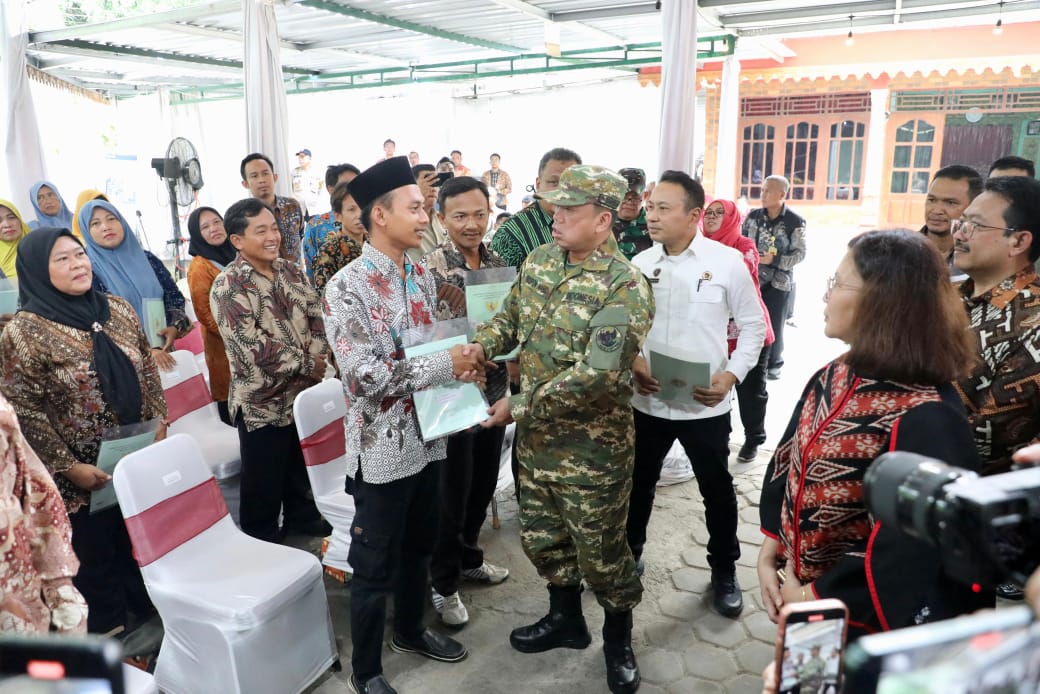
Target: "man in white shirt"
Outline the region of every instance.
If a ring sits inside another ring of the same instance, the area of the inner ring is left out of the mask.
[[[702,186],[684,172],[664,171],[645,208],[649,234],[657,245],[636,255],[632,261],[644,274],[653,287],[657,312],[642,353],[632,365],[637,394],[632,397],[635,422],[635,461],[627,530],[628,542],[640,566],[658,478],[666,454],[677,438],[690,458],[704,503],[715,610],[733,618],[744,608],[734,563],[739,556],[737,501],[728,467],[730,424],[731,390],[756,364],[766,335],[765,321],[755,288],[740,253],[697,233],[706,198]],[[646,358],[652,350],[708,366],[711,386],[686,389],[663,400],[661,385],[652,375]],[[735,351],[727,360],[727,326],[731,315],[740,331]]]

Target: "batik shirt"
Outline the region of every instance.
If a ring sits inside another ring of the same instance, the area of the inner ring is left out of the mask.
[[[367,243],[360,257],[334,275],[327,285],[325,295],[326,333],[341,373],[348,409],[345,419],[347,474],[354,478],[360,465],[366,483],[383,484],[417,474],[430,462],[446,458],[445,439],[423,443],[414,409],[412,394],[421,389],[450,383],[454,380],[451,357],[447,351],[405,359],[403,334],[406,330],[434,322],[436,288],[433,276],[404,257],[404,278],[396,262]]]
[[[331,211],[312,217],[307,223],[302,242],[302,250],[308,276],[313,282],[314,276],[314,261],[322,246],[330,236],[341,233],[341,223],[335,220]]]
[[[424,257],[422,263],[435,278],[437,290],[436,321],[451,320],[468,316],[465,297],[466,275],[470,270],[463,255],[450,240]],[[489,403],[493,403],[504,396],[508,378],[506,370],[502,365],[496,370],[488,370],[485,394]],[[506,267],[504,261],[482,243],[479,248],[480,258],[480,269],[489,269]]]
[[[311,267],[313,283],[320,296],[324,295],[324,290],[330,279],[341,269],[361,255],[361,247],[357,242],[343,234],[337,234],[327,238],[315,256]]]
[[[304,219],[302,210],[297,200],[290,197],[275,196],[275,204],[272,208],[281,234],[281,247],[280,251],[281,257],[296,263],[300,263],[301,241],[304,230]]]
[[[806,224],[804,219],[789,209],[785,204],[780,214],[774,219],[770,219],[766,210],[762,207],[751,211],[743,223],[741,233],[755,242],[760,255],[775,255],[771,265],[759,264],[759,281],[762,288],[771,285],[775,290],[790,291],[793,287],[793,267],[803,261],[806,253]]]
[[[300,269],[293,263],[280,259],[273,261],[273,278],[265,277],[240,255],[213,281],[210,297],[211,309],[227,351],[231,375],[228,404],[232,422],[240,412],[248,432],[267,426],[283,427],[293,423],[293,403],[298,393],[320,381],[313,376],[317,356],[329,357],[319,297]]]
[[[996,474],[1010,469],[1012,452],[1040,438],[1040,279],[1031,265],[979,297],[973,299],[974,283],[970,278],[959,287],[982,358],[968,377],[955,384],[969,414],[977,449],[983,462],[982,474]]]

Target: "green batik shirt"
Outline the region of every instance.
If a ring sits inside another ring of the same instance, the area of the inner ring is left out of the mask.
[[[653,242],[649,235],[647,228],[645,208],[641,208],[637,218],[627,222],[619,218],[614,221],[613,232],[619,249],[626,259],[630,260],[636,255],[652,246]]]
[[[580,264],[567,266],[565,253],[554,242],[531,251],[498,314],[478,328],[475,341],[482,345],[488,358],[507,353],[520,344],[521,393],[510,397],[510,412],[518,425],[518,456],[521,464],[529,467],[538,481],[582,485],[607,484],[631,478],[634,449],[634,426],[630,401],[633,392],[631,366],[649,331],[654,313],[654,296],[640,271],[618,254],[615,240],[611,237]]]

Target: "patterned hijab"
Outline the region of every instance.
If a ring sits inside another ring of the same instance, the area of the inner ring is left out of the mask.
[[[95,275],[101,279],[108,291],[129,301],[140,320],[144,321],[144,299],[163,299],[163,290],[139,242],[126,220],[110,202],[99,200],[91,200],[85,204],[79,215],[80,228],[84,230],[84,239],[86,251],[92,263]],[[120,245],[113,249],[104,248],[97,244],[90,232],[90,221],[94,210],[99,208],[109,211],[119,220],[124,232],[124,238]]]
[[[66,236],[77,241],[68,229],[43,227],[26,236],[20,247],[17,259],[20,310],[36,314],[48,320],[91,333],[92,339],[92,362],[99,381],[102,397],[121,425],[141,421],[143,397],[137,372],[129,358],[102,329],[111,317],[108,296],[92,289],[81,295],[71,295],[57,289],[50,280],[50,254],[59,237]]]
[[[25,222],[17,208],[10,202],[5,200],[0,199],[0,206],[8,209],[17,217],[22,228],[22,232],[18,239],[10,241],[0,240],[0,269],[5,277],[12,278],[16,276],[16,262],[18,247],[22,240],[29,233],[31,229]]]
[[[190,214],[187,223],[190,239],[188,250],[189,256],[200,256],[216,263],[221,266],[225,266],[236,258],[238,252],[231,243],[229,235],[220,246],[211,245],[203,236],[200,227],[200,218],[202,213],[207,211],[213,213],[223,221],[223,216],[216,210],[210,207],[199,207]]]
[[[55,185],[48,181],[40,181],[30,186],[30,200],[37,215],[37,219],[29,223],[30,228],[34,229],[42,227],[53,227],[71,229],[73,220],[73,215]],[[39,190],[45,186],[49,188],[58,196],[61,203],[61,209],[57,215],[46,215],[40,210],[37,200]]]

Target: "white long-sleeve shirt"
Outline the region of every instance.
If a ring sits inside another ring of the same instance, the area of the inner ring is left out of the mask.
[[[668,256],[661,244],[635,255],[632,261],[650,281],[655,295],[656,313],[647,341],[661,343],[695,355],[699,361],[708,363],[712,375],[724,370],[734,373],[739,383],[756,364],[766,336],[765,320],[754,284],[740,253],[732,248],[711,240],[698,233],[686,250],[675,256]],[[726,414],[731,408],[731,399],[728,395],[715,407],[662,401],[655,396],[636,395],[632,399],[633,407],[649,415],[674,420],[700,419]],[[740,331],[735,352],[727,359],[727,326],[731,315]]]

